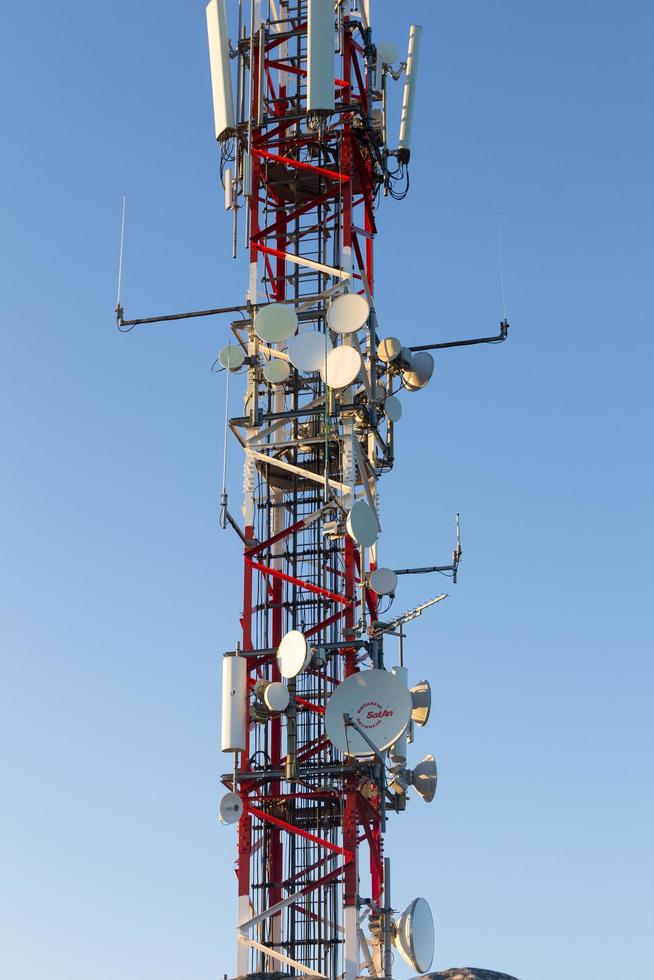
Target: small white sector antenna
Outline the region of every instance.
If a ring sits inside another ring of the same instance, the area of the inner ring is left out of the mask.
[[[308,666],[311,658],[311,654],[304,633],[293,629],[283,637],[276,654],[276,660],[281,676],[287,679],[294,678]]]
[[[398,576],[392,569],[381,567],[371,572],[369,580],[371,589],[378,595],[385,596],[394,594],[398,581]]]
[[[362,358],[357,348],[346,346],[339,346],[330,351],[320,368],[320,372],[323,382],[332,389],[341,389],[349,387],[355,380],[361,371],[363,364]]]
[[[346,724],[345,715],[361,728],[380,753],[385,751],[401,736],[409,723],[411,710],[411,698],[405,685],[389,671],[370,669],[351,675],[336,688],[328,700],[325,713],[325,723],[328,736],[336,749],[347,755],[366,758],[374,755],[371,747],[353,726]]]
[[[229,825],[237,823],[243,812],[243,805],[240,796],[234,792],[230,792],[223,796],[219,805],[219,817],[222,824]]]
[[[430,907],[424,898],[419,897],[413,900],[396,921],[393,943],[409,966],[420,974],[426,973],[430,968],[433,961],[435,942],[435,935],[433,919]]]
[[[345,335],[353,333],[362,328],[366,322],[370,313],[370,305],[365,297],[355,293],[345,293],[334,300],[328,309],[326,318],[328,326],[337,334]]]
[[[411,152],[411,137],[419,56],[422,33],[422,27],[418,25],[410,25],[405,83],[401,113],[398,152],[398,159],[402,162],[408,162]]]
[[[224,140],[235,132],[235,121],[231,79],[229,44],[226,10],[226,0],[210,0],[206,7],[206,13],[208,36],[215,129],[216,140]]]
[[[348,515],[346,525],[348,534],[362,547],[370,547],[375,544],[379,534],[379,526],[376,512],[364,501],[357,501],[353,505]]]
[[[254,326],[255,332],[260,339],[267,343],[281,343],[296,333],[298,325],[298,318],[294,309],[287,305],[279,303],[272,303],[260,308],[255,315]]]
[[[297,334],[288,340],[287,349],[289,360],[298,371],[308,373],[320,371],[323,367],[327,356],[332,349],[332,344],[327,335],[319,332],[308,332]]]

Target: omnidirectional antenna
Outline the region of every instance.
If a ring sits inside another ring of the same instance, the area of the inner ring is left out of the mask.
[[[126,212],[126,195],[124,192],[122,201],[121,218],[121,227],[118,272],[116,309],[115,310],[119,323],[122,317],[121,295],[124,255],[125,222]]]
[[[504,258],[503,235],[502,216],[501,211],[497,211],[497,228],[498,250],[499,269],[500,291],[501,296],[502,318],[503,323],[507,321],[506,293],[505,286],[505,267]]]

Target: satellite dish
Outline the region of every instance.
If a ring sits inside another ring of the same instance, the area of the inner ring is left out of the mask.
[[[369,669],[351,675],[336,688],[328,700],[325,713],[325,723],[328,736],[337,750],[351,756],[368,757],[373,755],[371,748],[355,728],[345,725],[344,714],[348,715],[364,731],[379,751],[384,751],[398,739],[409,723],[411,704],[410,694],[404,684],[390,672],[377,669]]]
[[[385,363],[389,363],[395,360],[400,354],[403,348],[401,342],[396,337],[391,337],[380,340],[377,350],[377,357]]]
[[[422,680],[410,689],[413,706],[411,717],[413,722],[422,728],[426,724],[430,716],[431,704],[431,689],[428,680]]]
[[[400,401],[396,396],[390,395],[383,401],[383,408],[387,417],[391,422],[395,422],[399,421],[402,415],[402,405]]]
[[[427,351],[421,351],[413,355],[410,368],[401,372],[406,388],[411,391],[419,390],[427,385],[432,376],[434,368],[434,359]]]
[[[276,661],[282,677],[289,679],[296,677],[308,664],[311,656],[304,633],[293,629],[283,637],[276,654]]]
[[[328,326],[335,332],[342,335],[353,333],[360,329],[367,321],[370,311],[369,303],[365,297],[355,293],[345,293],[334,300],[328,309],[326,318]]]
[[[377,595],[384,596],[393,594],[397,586],[398,577],[392,569],[380,567],[374,570],[370,575],[370,587]]]
[[[363,364],[361,356],[356,348],[348,346],[339,346],[330,351],[320,369],[321,376],[324,383],[333,389],[341,389],[349,387],[355,380],[362,368]]]
[[[287,687],[282,682],[271,682],[266,687],[263,693],[263,699],[265,704],[270,711],[274,713],[281,713],[287,709],[290,699],[290,695]]]
[[[229,792],[220,800],[219,809],[219,817],[222,824],[229,825],[237,823],[243,812],[243,805],[240,797],[237,793]]]
[[[319,332],[307,332],[290,337],[287,344],[287,351],[290,361],[297,370],[304,372],[313,372],[320,371],[328,354],[332,349],[332,345],[327,335]]]
[[[434,923],[429,905],[424,898],[419,897],[413,900],[398,919],[396,923],[393,943],[409,966],[420,974],[426,973],[430,969],[433,959],[435,942]]]
[[[234,371],[239,369],[243,364],[245,360],[245,354],[243,350],[239,345],[228,344],[221,349],[218,359],[223,368]]]
[[[376,542],[379,532],[379,527],[375,511],[364,501],[357,501],[353,505],[348,515],[346,525],[348,534],[362,547],[370,547]]]
[[[288,379],[290,372],[290,367],[286,361],[277,358],[273,358],[264,365],[263,374],[266,381],[271,384],[280,384],[284,382]]]
[[[296,333],[298,322],[298,318],[294,309],[290,306],[279,303],[273,303],[260,308],[255,315],[254,326],[255,332],[260,339],[267,343],[281,343]]]

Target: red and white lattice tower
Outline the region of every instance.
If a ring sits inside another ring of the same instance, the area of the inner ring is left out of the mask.
[[[415,899],[401,916],[392,914],[389,861],[383,856],[386,819],[405,810],[408,787],[430,802],[437,782],[433,756],[407,769],[407,748],[415,724],[425,724],[429,710],[429,685],[424,680],[409,690],[403,658],[403,624],[443,596],[389,621],[383,619],[394,596],[397,572],[377,567],[377,540],[382,530],[377,481],[393,464],[393,429],[402,409],[396,393],[422,389],[432,376],[432,355],[379,334],[375,300],[374,248],[379,197],[403,198],[407,189],[413,107],[421,27],[411,26],[407,59],[401,62],[390,44],[374,44],[369,0],[211,0],[207,7],[214,111],[226,205],[233,219],[233,251],[246,247],[250,259],[247,301],[233,325],[234,340],[219,355],[229,383],[244,383],[243,412],[228,423],[244,455],[242,518],[233,512],[223,488],[221,523],[237,531],[244,545],[242,638],[223,660],[222,749],[234,758],[223,778],[222,820],[238,826],[237,977],[392,977],[393,948],[419,973],[429,970],[433,953],[433,923],[425,899]],[[387,86],[404,80],[398,141],[388,146]],[[438,567],[456,575],[459,546],[450,565]]]

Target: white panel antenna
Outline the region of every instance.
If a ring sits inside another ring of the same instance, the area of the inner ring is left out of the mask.
[[[308,43],[307,108],[309,112],[333,111],[335,106],[334,35],[334,0],[308,0]]]
[[[422,27],[418,25],[410,25],[406,73],[401,114],[398,153],[398,159],[402,162],[408,162],[411,152],[411,137],[420,46],[422,34]]]
[[[210,0],[206,8],[206,13],[208,37],[216,140],[223,141],[235,133],[235,120],[230,67],[229,42],[227,29],[226,0]]]
[[[221,751],[226,752],[233,752],[245,750],[246,744],[247,673],[246,658],[228,653],[223,659],[222,687]]]

